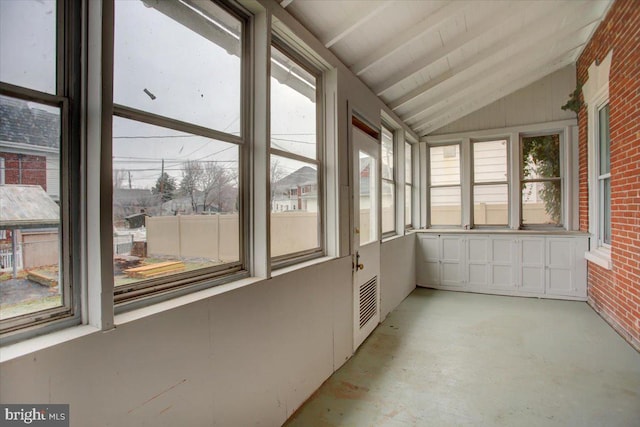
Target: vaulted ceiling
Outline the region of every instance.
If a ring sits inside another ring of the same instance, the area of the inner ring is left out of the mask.
[[[574,62],[613,0],[513,0],[509,1],[463,0],[436,1],[431,0],[284,0],[280,4],[309,29],[328,48],[380,97],[396,114],[420,136],[426,135],[540,79]]]

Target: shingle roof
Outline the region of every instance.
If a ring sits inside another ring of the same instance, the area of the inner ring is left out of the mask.
[[[0,228],[29,228],[51,226],[57,226],[59,222],[59,207],[41,187],[36,185],[0,185]]]
[[[37,104],[31,103],[21,100],[4,96],[0,96],[0,141],[19,143],[54,148],[58,148],[60,144],[60,116],[41,108],[37,108]]]

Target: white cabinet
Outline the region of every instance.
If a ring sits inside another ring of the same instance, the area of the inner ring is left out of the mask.
[[[518,239],[519,272],[519,287],[522,292],[537,294],[545,293],[545,268],[546,264],[545,257],[545,237],[523,237]]]
[[[506,295],[514,295],[586,300],[586,262],[582,256],[588,247],[588,238],[585,234],[563,235],[527,235],[523,233],[460,233],[417,233],[417,280],[419,286]]]

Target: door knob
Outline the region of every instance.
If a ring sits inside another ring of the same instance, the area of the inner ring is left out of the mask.
[[[364,268],[364,264],[360,263],[357,265],[357,269],[359,270],[363,270]]]
[[[360,230],[359,227],[356,227],[355,229],[355,233],[358,234],[360,234]]]

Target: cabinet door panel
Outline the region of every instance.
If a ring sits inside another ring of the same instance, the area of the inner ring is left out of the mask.
[[[529,237],[519,239],[520,272],[519,285],[521,291],[539,294],[544,294],[545,288],[545,238]]]
[[[516,266],[515,256],[515,240],[512,238],[491,238],[491,260],[490,258],[491,271],[489,287],[493,289],[506,290],[515,290],[516,286],[515,270]]]

